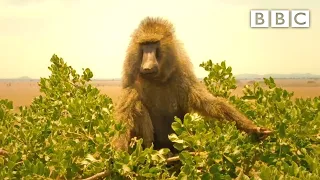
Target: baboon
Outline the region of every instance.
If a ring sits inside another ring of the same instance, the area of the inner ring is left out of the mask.
[[[196,77],[192,69],[192,65],[180,42],[176,39],[173,25],[167,20],[157,17],[147,17],[141,21],[139,26],[134,32],[130,43],[127,52],[123,67],[122,84],[122,91],[118,101],[115,107],[115,119],[125,123],[127,128],[126,132],[115,139],[111,144],[117,149],[128,150],[129,144],[132,137],[143,138],[143,147],[150,147],[153,142],[155,149],[168,148],[173,152],[177,152],[168,137],[173,131],[171,125],[174,120],[174,115],[183,120],[185,114],[189,112],[197,112],[204,116],[220,119],[235,121],[237,128],[248,133],[255,133],[261,137],[265,137],[273,132],[265,128],[261,128],[257,126],[250,120],[224,99],[214,96],[208,92],[204,84],[200,83]]]

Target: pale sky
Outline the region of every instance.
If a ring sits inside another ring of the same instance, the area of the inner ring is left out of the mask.
[[[90,68],[94,74],[94,78],[116,78],[121,77],[122,65],[131,34],[145,16],[158,16],[167,18],[175,25],[177,36],[184,44],[186,50],[192,61],[196,75],[200,77],[208,75],[198,64],[211,58],[215,63],[226,59],[227,65],[232,66],[234,74],[249,73],[263,74],[268,73],[309,73],[320,74],[320,0],[163,0],[159,1],[145,0],[0,0],[0,78],[14,78],[24,76],[34,78],[47,77],[50,73],[47,68],[50,64],[51,55],[56,54],[81,73],[81,68]],[[290,28],[280,29],[250,29],[250,9],[310,9],[311,27],[304,29],[294,29]]]

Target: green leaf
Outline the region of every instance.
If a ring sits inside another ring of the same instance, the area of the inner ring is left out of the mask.
[[[173,122],[171,126],[172,128],[175,132],[175,133],[179,135],[183,132],[184,132],[185,129],[183,128],[181,123],[177,122]]]
[[[3,120],[5,112],[4,111],[1,107],[0,109],[0,120]]]
[[[210,174],[208,173],[204,173],[201,178],[201,180],[211,180],[212,178]]]
[[[223,153],[224,158],[226,158],[230,163],[234,163],[232,159],[228,156],[224,154]]]
[[[123,163],[122,168],[123,172],[126,173],[131,171],[130,167],[128,165],[124,164]]]
[[[241,99],[246,100],[252,100],[257,98],[254,96],[244,96],[242,97],[241,98]]]
[[[286,124],[282,123],[280,123],[279,128],[279,134],[281,138],[284,138],[286,135]]]

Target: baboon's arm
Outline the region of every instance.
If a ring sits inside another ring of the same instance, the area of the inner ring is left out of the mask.
[[[189,95],[188,100],[189,107],[191,107],[194,111],[198,112],[204,116],[210,117],[218,119],[224,119],[228,120],[235,121],[237,128],[244,131],[248,133],[255,133],[259,134],[266,135],[272,132],[264,128],[260,128],[257,126],[243,114],[233,106],[227,102],[224,98],[216,97],[209,93],[205,87],[200,84],[196,84],[190,89],[191,91]]]
[[[128,150],[128,145],[131,139],[131,138],[135,136],[139,138],[143,138],[143,146],[149,147],[153,141],[153,128],[151,119],[147,110],[140,100],[138,92],[133,88],[126,88],[122,90],[119,100],[116,105],[115,110],[115,117],[116,121],[123,122],[126,126],[126,132],[118,137],[112,142],[115,148],[124,150]]]

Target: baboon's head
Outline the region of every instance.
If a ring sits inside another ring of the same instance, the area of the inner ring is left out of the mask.
[[[137,46],[139,50],[138,55],[138,60],[140,63],[139,71],[142,78],[152,80],[158,80],[163,82],[167,80],[174,71],[176,67],[176,55],[177,57],[176,44],[174,34],[174,30],[172,24],[165,20],[159,18],[155,18],[147,17],[141,23],[138,28],[133,35],[133,41]]]
[[[142,59],[140,69],[140,73],[145,76],[155,76],[159,71],[160,52],[160,42],[158,41],[154,42],[145,42],[140,44],[141,57]]]

